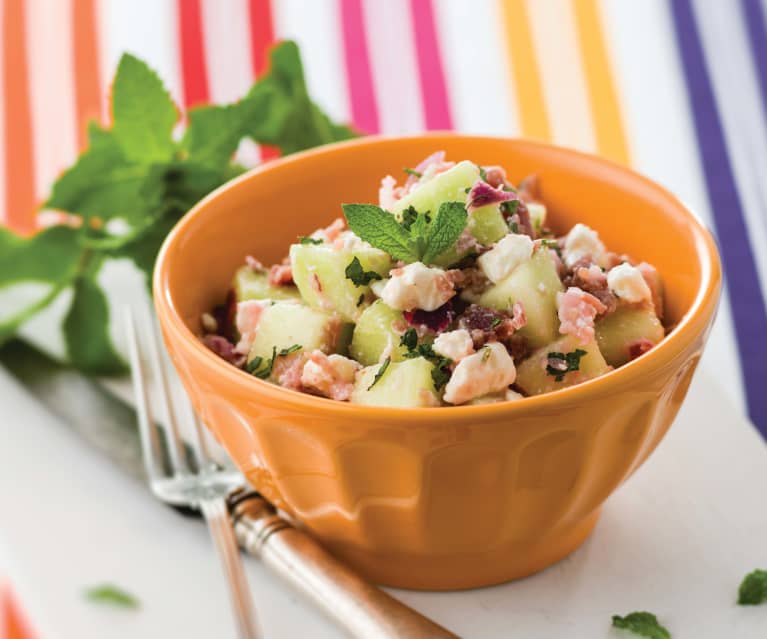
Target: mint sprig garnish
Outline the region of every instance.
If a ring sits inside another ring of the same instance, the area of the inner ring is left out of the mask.
[[[420,261],[429,264],[455,244],[466,226],[468,218],[464,203],[458,202],[445,202],[440,207],[436,215],[432,216],[427,212],[417,212],[411,206],[403,212],[402,222],[398,221],[392,214],[377,206],[370,204],[343,204],[342,208],[349,227],[356,235],[373,246],[389,254],[395,259],[410,263]]]
[[[270,71],[240,100],[231,104],[203,106],[191,110],[187,116],[188,125],[181,142],[172,135],[183,116],[158,76],[145,62],[129,54],[122,55],[111,90],[111,129],[89,124],[89,146],[56,182],[43,208],[69,212],[78,223],[46,229],[31,238],[19,238],[9,231],[0,229],[0,289],[24,284],[24,292],[5,295],[0,320],[0,344],[14,335],[19,327],[61,295],[72,293],[71,304],[62,326],[69,362],[85,372],[104,374],[121,372],[126,368],[112,344],[109,331],[109,308],[99,278],[103,264],[110,259],[130,259],[145,275],[148,284],[158,250],[170,229],[192,206],[217,187],[244,171],[231,157],[244,137],[279,147],[284,154],[355,136],[351,129],[332,122],[308,96],[299,50],[294,42],[283,42],[271,50]]]
[[[767,570],[761,570],[757,569],[748,574],[743,580],[739,588],[738,601],[738,605],[758,605],[763,603],[767,603]]]
[[[627,630],[639,636],[651,639],[671,639],[671,635],[669,631],[661,625],[654,614],[647,612],[633,612],[623,617],[615,614],[612,618],[612,623],[613,627]]]

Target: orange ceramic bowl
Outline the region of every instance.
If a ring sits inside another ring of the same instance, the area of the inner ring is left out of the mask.
[[[528,141],[438,134],[404,138],[368,138],[309,151],[268,163],[225,185],[197,205],[173,230],[161,251],[154,279],[156,305],[167,346],[195,407],[254,487],[273,503],[291,514],[330,550],[375,582],[407,588],[454,589],[488,585],[528,575],[566,556],[583,542],[596,524],[602,503],[651,453],[670,426],[684,398],[715,314],[721,281],[719,258],[710,234],[675,197],[656,184],[628,170],[592,156]],[[290,242],[341,215],[340,202],[376,202],[380,179],[388,173],[396,175],[437,149],[446,149],[449,158],[507,166],[512,182],[537,173],[554,230],[564,232],[579,220],[597,229],[608,247],[657,265],[666,285],[668,322],[675,327],[661,344],[642,357],[598,379],[546,395],[500,404],[423,409],[404,409],[358,406],[299,393],[261,381],[219,359],[199,342],[201,313],[223,300],[234,272],[249,253],[268,264],[282,259]]]

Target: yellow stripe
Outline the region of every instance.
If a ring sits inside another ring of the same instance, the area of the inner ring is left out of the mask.
[[[502,39],[506,44],[506,51],[516,92],[521,132],[523,136],[546,141],[551,140],[551,130],[543,93],[540,70],[534,48],[527,9],[524,0],[500,0],[502,23]]]
[[[572,0],[584,71],[591,109],[598,153],[615,161],[625,164],[630,164],[629,153],[621,116],[617,93],[613,80],[602,26],[596,0]]]

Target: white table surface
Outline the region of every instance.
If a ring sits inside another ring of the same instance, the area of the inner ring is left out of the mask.
[[[571,557],[532,578],[497,587],[453,593],[393,592],[396,596],[467,638],[508,638],[617,637],[626,635],[610,628],[610,615],[645,609],[656,613],[677,638],[754,638],[767,636],[767,607],[738,607],[734,602],[741,577],[755,567],[767,568],[767,513],[764,495],[767,484],[767,447],[752,426],[733,408],[712,379],[699,372],[676,424],[648,463],[609,501],[594,535]],[[219,567],[203,523],[184,518],[153,500],[143,485],[120,474],[28,395],[4,370],[0,369],[0,571],[9,575],[41,638],[222,638],[235,636]],[[342,636],[331,624],[265,570],[256,559],[247,558],[247,570],[267,639],[302,637],[321,639]],[[142,608],[135,613],[96,606],[82,599],[84,587],[107,581],[116,583],[140,597]]]

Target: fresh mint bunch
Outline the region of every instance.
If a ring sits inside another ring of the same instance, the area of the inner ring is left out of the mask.
[[[34,284],[29,295],[5,295],[0,319],[0,344],[14,335],[19,327],[68,289],[72,291],[72,302],[62,326],[70,363],[87,373],[108,374],[121,372],[126,368],[110,341],[108,304],[97,278],[105,260],[127,258],[144,272],[149,283],[157,253],[169,230],[201,198],[245,169],[231,160],[242,138],[279,147],[284,154],[354,136],[352,129],[333,123],[311,99],[307,90],[299,51],[294,42],[284,42],[272,49],[269,73],[256,83],[244,98],[232,104],[204,106],[190,110],[182,139],[173,136],[182,116],[156,73],[139,59],[127,53],[121,58],[112,87],[112,125],[109,130],[92,123],[89,127],[89,146],[53,186],[44,208],[68,212],[74,224],[49,228],[28,239],[0,227],[0,293],[16,284]]]
[[[432,217],[428,212],[417,212],[412,207],[403,212],[402,222],[398,221],[392,214],[377,206],[370,204],[343,204],[342,208],[349,227],[358,237],[395,258],[409,263],[419,261],[429,264],[455,244],[461,235],[467,224],[467,213],[464,204],[459,202],[445,202],[440,207],[436,215]]]

